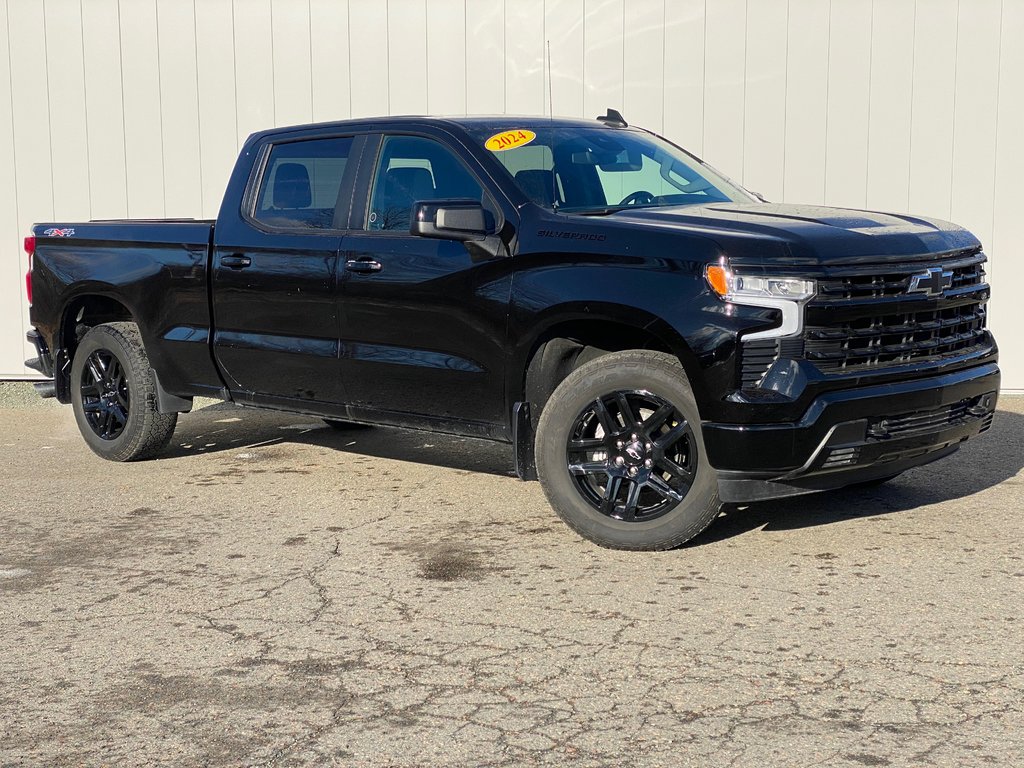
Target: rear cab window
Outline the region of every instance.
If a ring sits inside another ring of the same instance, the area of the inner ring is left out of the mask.
[[[337,229],[336,214],[339,210],[339,200],[354,141],[352,137],[329,138],[304,140],[272,145],[256,197],[252,219],[266,226],[281,229]]]

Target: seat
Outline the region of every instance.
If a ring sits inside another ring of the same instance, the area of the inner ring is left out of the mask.
[[[309,174],[305,165],[298,163],[282,163],[277,169],[274,181],[273,198],[273,207],[282,210],[290,210],[307,208],[311,205],[312,197]]]
[[[390,200],[405,202],[407,200],[410,207],[416,201],[429,199],[434,196],[434,185],[430,171],[424,168],[404,167],[390,169],[386,172],[385,181],[385,196]]]
[[[535,169],[519,170],[514,176],[514,180],[527,196],[536,203],[545,207],[551,207],[555,199],[555,179],[553,170]]]

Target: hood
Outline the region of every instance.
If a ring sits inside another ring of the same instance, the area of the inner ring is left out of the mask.
[[[732,264],[809,266],[814,265],[834,265],[927,259],[938,254],[980,247],[979,241],[965,229],[947,222],[903,215],[817,206],[764,203],[717,203],[701,206],[675,206],[619,211],[604,220],[667,231],[700,235],[717,241]]]

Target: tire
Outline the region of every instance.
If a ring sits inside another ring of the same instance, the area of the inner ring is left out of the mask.
[[[95,453],[105,459],[122,462],[150,458],[163,450],[171,440],[177,420],[177,413],[164,414],[157,411],[156,383],[137,326],[129,322],[116,322],[94,326],[83,337],[75,353],[71,369],[71,393],[73,409],[78,426],[86,442]]]
[[[601,546],[615,549],[656,551],[676,547],[701,533],[718,515],[721,509],[715,472],[707,462],[695,399],[679,362],[669,354],[640,350],[629,350],[605,355],[576,369],[557,387],[545,405],[538,425],[536,450],[538,475],[547,498],[558,515],[581,536]]]
[[[342,420],[324,418],[323,421],[334,430],[343,431],[354,431],[372,428],[370,425],[354,422]]]

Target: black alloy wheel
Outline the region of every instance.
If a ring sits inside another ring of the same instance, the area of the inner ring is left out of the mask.
[[[668,550],[694,538],[720,514],[717,473],[707,459],[698,405],[680,361],[669,353],[637,349],[599,354],[568,374],[545,402],[538,421],[535,445],[537,473],[546,497],[559,517],[580,535],[601,546],[634,551]]]
[[[86,359],[79,382],[82,406],[86,420],[96,435],[103,440],[110,441],[117,439],[123,432],[128,422],[131,404],[131,394],[124,367],[115,355],[108,349],[96,349]]]
[[[589,505],[605,516],[627,522],[646,522],[665,515],[684,499],[693,484],[699,459],[692,427],[679,409],[662,397],[645,390],[618,390],[598,397],[581,411],[571,427],[566,447],[566,464],[578,492]]]
[[[85,332],[73,354],[69,380],[71,400],[76,422],[87,445],[98,455],[106,459],[120,462],[149,458],[161,452],[171,441],[177,420],[177,412],[161,412],[159,408],[158,383],[144,346],[138,327],[134,323],[119,321],[96,325]]]

